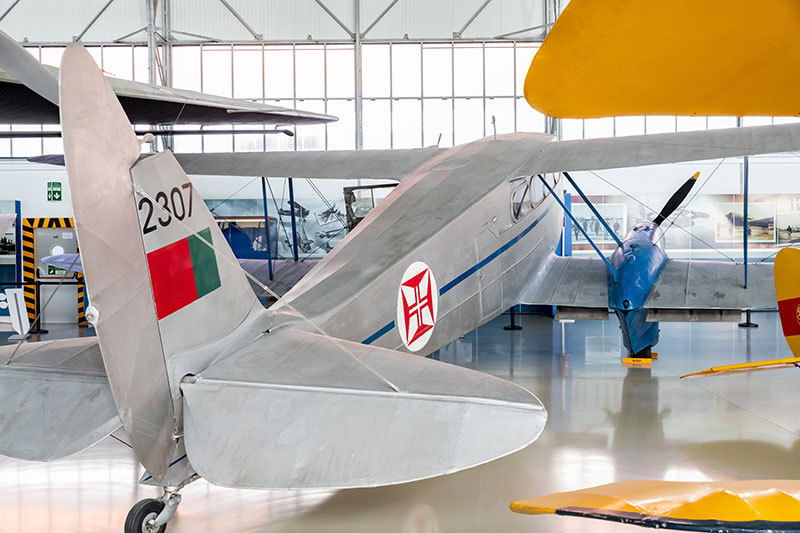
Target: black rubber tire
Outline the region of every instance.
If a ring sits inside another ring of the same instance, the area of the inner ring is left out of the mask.
[[[142,527],[147,517],[153,513],[157,514],[161,512],[165,505],[162,501],[155,499],[145,499],[136,503],[129,512],[126,518],[124,529],[124,533],[142,533]],[[165,524],[153,533],[164,533],[166,530],[166,524]]]

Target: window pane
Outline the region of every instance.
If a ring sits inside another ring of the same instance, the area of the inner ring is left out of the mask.
[[[11,139],[6,138],[4,139],[0,139],[0,157],[11,157]],[[0,125],[0,131],[7,132],[11,130],[10,125]]]
[[[442,147],[448,147],[452,146],[452,105],[450,99],[435,99],[423,101],[423,122],[424,146],[438,145]]]
[[[708,129],[712,129],[731,128],[736,127],[736,117],[708,117]]]
[[[324,54],[322,46],[298,46],[296,49],[296,89],[298,98],[324,97],[324,85],[325,81],[324,72]]]
[[[61,57],[64,51],[64,47],[42,47],[41,52],[41,61],[43,64],[58,67],[60,66]]]
[[[295,137],[297,150],[325,150],[325,127],[323,123],[319,125],[304,125],[297,128]],[[324,102],[320,100],[306,100],[302,101],[298,101],[298,108],[312,112],[323,113],[325,109]]]
[[[175,46],[173,49],[173,86],[178,88],[197,91],[201,91],[200,60],[200,46]]]
[[[423,92],[424,96],[448,96],[452,95],[452,57],[450,45],[427,45],[423,47]]]
[[[43,138],[42,141],[43,146],[42,153],[47,154],[64,154],[63,141],[61,137],[54,137],[52,138]],[[60,131],[60,125],[54,124],[50,125],[43,125],[42,127],[43,131]]]
[[[43,154],[42,153],[42,138],[17,138],[12,140],[12,152],[14,157],[25,157]],[[40,131],[41,126],[29,125],[12,126],[12,131]]]
[[[207,134],[203,136],[203,148],[204,152],[229,152],[233,150],[233,139],[231,134]],[[205,130],[231,130],[233,125],[216,125],[203,128]]]
[[[484,137],[483,108],[483,103],[482,99],[471,99],[455,99],[455,145],[473,141]]]
[[[329,98],[342,97],[354,97],[354,54],[352,46],[328,46],[327,51],[327,95]]]
[[[232,97],[232,79],[231,50],[231,46],[204,46],[202,50],[203,70],[202,75],[203,93],[212,94],[228,97]]]
[[[294,95],[294,76],[293,55],[291,47],[265,48],[265,90],[267,98],[292,98]]]
[[[743,117],[742,124],[744,126],[753,126],[772,125],[772,117]]]
[[[584,121],[584,138],[593,138],[614,137],[614,118],[601,118],[599,119],[588,119]]]
[[[379,44],[381,45],[364,45],[362,48],[362,72],[363,94],[366,97],[388,97],[390,88],[389,63],[389,49],[388,45]]]
[[[233,97],[252,100],[261,99],[263,95],[263,87],[262,56],[261,47],[250,47],[239,46],[234,47],[233,58]]]
[[[202,152],[203,148],[202,135],[175,135],[173,138],[173,145],[176,153],[197,153]],[[177,125],[173,127],[176,130],[193,130],[197,129],[197,125]]]
[[[534,109],[522,98],[516,98],[517,120],[517,127],[516,131],[525,132],[545,132],[545,122],[544,115]]]
[[[497,96],[509,96],[513,95],[514,89],[514,62],[513,49],[509,46],[498,47],[487,44],[485,50],[485,73],[486,95]]]
[[[517,44],[516,51],[516,96],[523,96],[523,88],[526,76],[532,60],[535,54],[538,49],[538,45],[534,46],[524,45]]]
[[[486,99],[486,114],[485,118],[486,124],[486,135],[493,135],[495,131],[499,134],[514,132],[514,100],[511,98]],[[492,117],[495,116],[495,126],[492,125]]]
[[[677,119],[677,131],[698,131],[707,129],[707,117],[699,117],[679,116]]]
[[[564,119],[562,122],[562,136],[563,140],[574,140],[583,138],[583,120],[577,119]]]
[[[672,116],[648,116],[646,119],[646,134],[669,133],[676,131],[676,117]]]
[[[483,96],[483,56],[481,47],[471,45],[469,46],[456,46],[454,50],[454,84],[456,96]]]
[[[255,151],[264,151],[264,134],[234,134],[234,151],[238,152]],[[236,130],[247,130],[262,129],[257,126],[251,125],[235,125],[233,129]],[[282,134],[269,134],[272,135],[284,135]]]
[[[328,150],[355,149],[355,106],[353,100],[332,100],[328,102],[328,114],[336,116],[339,120],[333,123],[329,123],[327,126]]]
[[[617,117],[615,120],[615,124],[616,136],[620,136],[641,135],[645,133],[645,121],[644,117],[638,116],[632,117]]]
[[[149,76],[148,71],[148,51],[146,46],[136,46],[133,51],[134,65],[134,81],[145,83],[148,83]]]
[[[388,100],[365,100],[363,103],[363,147],[366,149],[377,149],[390,148],[390,130],[391,126]]]
[[[416,148],[421,147],[422,140],[421,133],[422,128],[421,119],[421,100],[395,100],[393,103],[393,131],[392,148]]]
[[[133,80],[133,55],[131,47],[127,46],[114,46],[112,47],[105,47],[103,51],[103,69],[110,75],[119,78],[129,80]]]
[[[396,97],[413,97],[421,95],[421,46],[418,44],[393,44],[391,49],[392,51],[392,94]]]

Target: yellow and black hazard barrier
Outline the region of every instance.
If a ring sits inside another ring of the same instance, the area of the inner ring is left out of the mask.
[[[74,228],[73,218],[63,217],[54,217],[50,218],[22,218],[22,266],[25,302],[29,320],[33,321],[39,313],[37,295],[35,253],[35,230],[42,228]],[[85,316],[85,287],[82,282],[83,274],[78,274],[77,298],[79,326],[88,325]]]

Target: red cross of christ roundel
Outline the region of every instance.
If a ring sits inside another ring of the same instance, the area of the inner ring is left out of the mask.
[[[396,325],[403,343],[410,351],[415,352],[423,348],[431,337],[436,321],[438,309],[438,290],[434,276],[430,268],[424,262],[414,262],[406,270],[402,278],[398,292]]]

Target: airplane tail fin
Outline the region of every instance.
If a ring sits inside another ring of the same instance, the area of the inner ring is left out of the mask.
[[[163,152],[138,161],[141,147],[116,96],[87,51],[75,43],[64,52],[60,83],[61,119],[67,170],[88,293],[93,306],[86,313],[95,324],[111,389],[124,426],[140,461],[154,478],[160,481],[176,451],[181,422],[175,412],[180,404],[179,373],[193,372],[192,363],[175,364],[174,355],[188,353],[181,361],[203,358],[201,348],[230,334],[260,305],[208,209],[171,153]]]
[[[774,277],[779,313],[784,335],[794,357],[800,357],[800,249],[792,248],[784,248],[776,255],[774,267]]]

